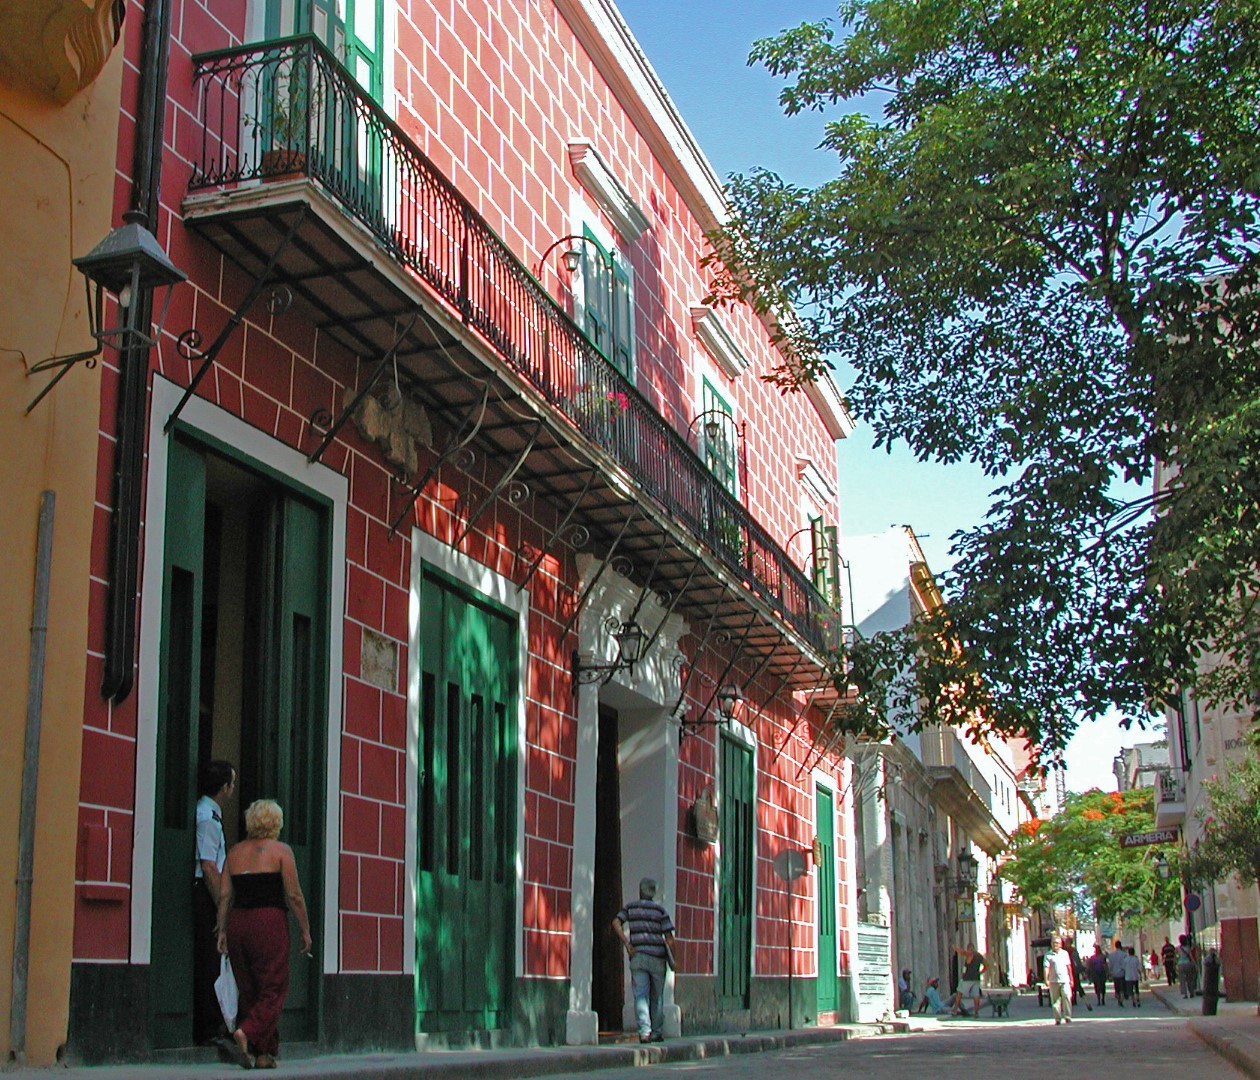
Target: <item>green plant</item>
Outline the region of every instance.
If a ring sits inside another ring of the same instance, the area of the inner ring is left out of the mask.
[[[1232,766],[1226,775],[1213,777],[1203,783],[1209,805],[1198,812],[1203,824],[1203,834],[1184,859],[1183,868],[1187,880],[1197,885],[1209,885],[1232,874],[1243,884],[1252,884],[1260,880],[1260,759],[1253,748],[1242,761]]]
[[[715,300],[744,298],[765,311],[797,309],[801,319],[779,323],[789,351],[771,380],[791,389],[838,366],[849,406],[880,446],[903,442],[920,458],[976,461],[996,487],[988,520],[954,538],[954,568],[945,582],[953,635],[1000,707],[987,715],[998,730],[1025,735],[1051,753],[1065,745],[1079,721],[1115,708],[1137,723],[1188,685],[1202,702],[1247,704],[1260,690],[1260,570],[1254,542],[1260,523],[1256,476],[1260,450],[1260,199],[1255,180],[1255,118],[1260,97],[1260,6],[1217,0],[936,4],[905,0],[851,0],[836,21],[809,23],[754,45],[753,58],[787,80],[780,98],[787,112],[823,114],[822,150],[835,156],[826,181],[811,190],[763,170],[731,180],[732,215],[714,243]],[[1166,485],[1152,495],[1155,462]]]
[[[279,70],[270,73],[260,86],[256,113],[246,118],[246,124],[273,148],[295,150],[305,147],[313,116],[320,107],[320,93],[318,88],[312,88],[304,72],[293,70]]]

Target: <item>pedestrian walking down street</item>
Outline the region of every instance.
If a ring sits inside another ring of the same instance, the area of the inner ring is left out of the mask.
[[[1073,973],[1071,955],[1063,946],[1062,938],[1056,935],[1052,939],[1052,949],[1045,955],[1043,976],[1048,989],[1056,1025],[1066,1022],[1070,1024],[1072,1020],[1072,1006],[1071,993]]]
[[[672,949],[675,928],[669,915],[663,906],[656,902],[657,882],[649,877],[640,880],[639,899],[628,902],[615,916],[612,927],[626,949],[629,960],[636,1017],[640,1043],[663,1042],[663,993],[667,967],[675,967]]]
[[[1182,998],[1190,998],[1195,995],[1197,976],[1197,966],[1194,955],[1190,935],[1182,934],[1179,938],[1179,946],[1177,950],[1177,973]]]
[[[1173,945],[1167,936],[1160,952],[1169,988],[1176,983],[1177,952],[1177,947]]]
[[[1139,988],[1142,973],[1142,962],[1137,956],[1133,947],[1129,947],[1125,963],[1126,993],[1135,1009],[1141,1006]]]
[[[1126,965],[1128,954],[1122,945],[1121,941],[1117,939],[1114,944],[1114,949],[1108,956],[1108,972],[1112,981],[1117,1005],[1123,1008],[1126,995],[1126,986],[1127,982]]]
[[[1101,1006],[1105,1006],[1108,975],[1108,965],[1107,958],[1102,949],[1101,945],[1095,944],[1093,953],[1086,962],[1090,979],[1093,985],[1097,1004]]]

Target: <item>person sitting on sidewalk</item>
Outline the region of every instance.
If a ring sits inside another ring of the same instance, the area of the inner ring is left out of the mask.
[[[939,977],[933,976],[927,980],[923,996],[918,1008],[919,1013],[943,1014],[950,1011],[950,1007],[942,998],[939,991]]]

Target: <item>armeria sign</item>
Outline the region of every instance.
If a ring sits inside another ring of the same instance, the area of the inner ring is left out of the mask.
[[[1179,837],[1179,830],[1174,828],[1161,829],[1140,833],[1124,834],[1121,838],[1120,844],[1121,848],[1137,847],[1168,843],[1175,843]]]

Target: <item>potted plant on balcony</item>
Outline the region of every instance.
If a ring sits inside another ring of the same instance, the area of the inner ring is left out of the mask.
[[[606,389],[588,382],[579,386],[571,398],[575,416],[582,427],[601,441],[606,440],[615,420],[631,406],[629,396],[623,391],[615,389]]]
[[[305,174],[307,167],[307,150],[312,123],[320,107],[318,89],[312,92],[304,73],[276,73],[261,89],[258,102],[258,112],[247,119],[246,124],[255,131],[259,143],[265,148],[259,157],[259,178],[270,180],[291,179]]]

